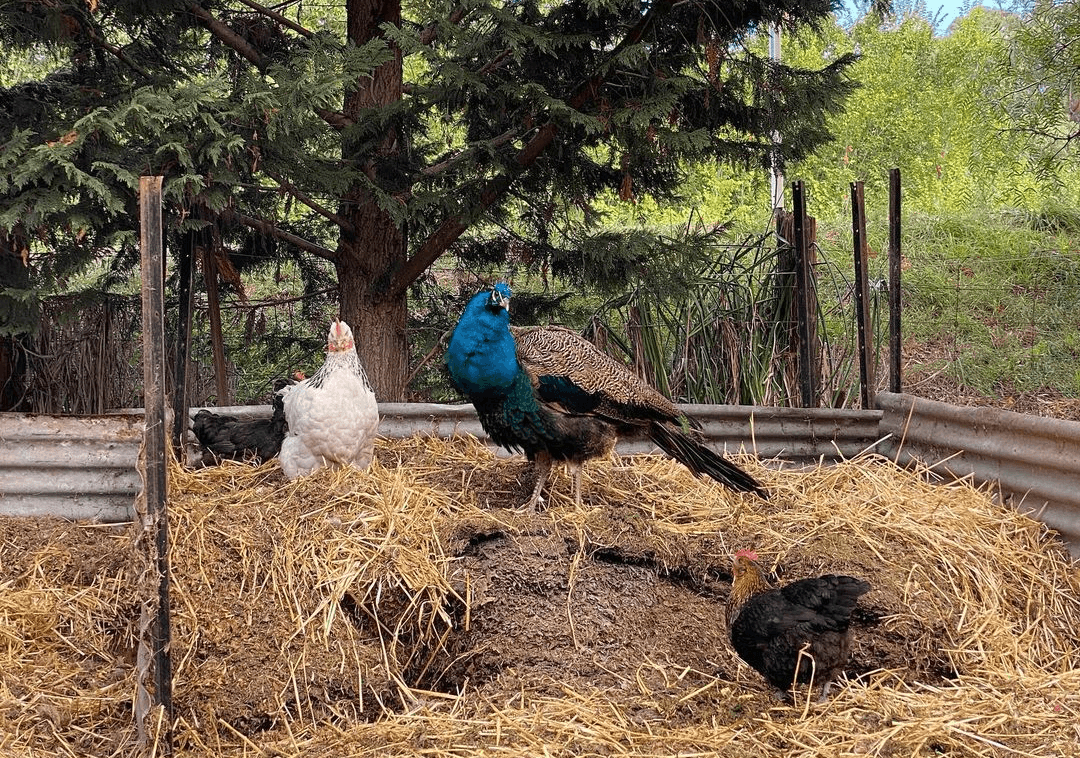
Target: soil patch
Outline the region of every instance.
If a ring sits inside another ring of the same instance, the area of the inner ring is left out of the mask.
[[[1070,396],[1057,389],[1046,387],[1035,390],[1019,390],[1009,377],[1003,377],[996,382],[993,394],[987,395],[968,386],[946,373],[955,349],[944,343],[919,344],[911,341],[905,345],[905,357],[910,363],[904,369],[902,390],[924,398],[957,405],[978,407],[987,406],[1031,415],[1076,421],[1080,421],[1080,397]]]

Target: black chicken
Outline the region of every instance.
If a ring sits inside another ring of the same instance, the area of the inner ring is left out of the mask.
[[[850,617],[859,597],[872,588],[868,582],[849,576],[831,574],[797,581],[776,589],[770,587],[753,551],[738,551],[734,559],[732,589],[728,604],[728,620],[731,643],[737,654],[781,692],[788,692],[796,682],[822,684],[822,700],[827,696],[829,687],[848,660],[851,644]]]
[[[287,379],[276,379],[273,386],[272,418],[242,420],[234,416],[213,413],[205,409],[199,411],[193,419],[192,429],[203,450],[202,459],[203,466],[215,465],[225,459],[250,462],[260,464],[277,456],[287,430],[283,398],[280,390],[294,381]]]

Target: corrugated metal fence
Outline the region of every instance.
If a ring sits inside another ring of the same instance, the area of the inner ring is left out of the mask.
[[[1038,417],[987,407],[962,407],[903,394],[881,393],[877,397],[877,405],[883,410],[880,434],[888,436],[880,451],[903,465],[917,459],[952,479],[972,476],[977,483],[997,483],[1005,499],[1023,512],[1029,513],[1060,533],[1075,556],[1080,557],[1080,422]]]
[[[141,485],[137,464],[143,429],[143,415],[127,414],[83,417],[30,414],[0,413],[0,513],[8,515],[53,515],[74,519],[94,519],[107,522],[129,520],[133,515],[133,501]]]
[[[961,407],[884,392],[878,396],[879,411],[699,405],[684,406],[685,411],[700,422],[706,438],[718,450],[754,452],[757,456],[802,462],[851,458],[870,448],[903,464],[916,458],[950,476],[971,476],[978,482],[1000,482],[1002,494],[1061,533],[1080,557],[1080,424],[986,408]],[[140,485],[136,467],[143,420],[138,412],[91,417],[0,414],[0,514],[57,515],[65,518],[122,521],[133,517],[132,503]],[[487,440],[470,405],[380,404],[381,434],[394,439],[418,433],[438,435],[469,434]],[[269,407],[233,407],[213,410],[243,417],[267,416]],[[648,452],[653,449],[648,443],[620,443],[622,453]]]

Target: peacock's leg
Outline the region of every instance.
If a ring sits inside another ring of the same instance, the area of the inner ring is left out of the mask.
[[[581,485],[583,464],[580,462],[570,462],[568,465],[570,469],[573,482],[574,497],[576,506],[581,507],[582,505]]]
[[[552,465],[551,456],[544,452],[537,453],[535,461],[538,471],[537,481],[530,499],[526,502],[524,507],[535,512],[542,501],[542,490],[548,478]]]

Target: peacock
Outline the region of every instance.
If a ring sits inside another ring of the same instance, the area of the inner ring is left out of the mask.
[[[473,403],[485,431],[496,443],[512,451],[521,451],[538,466],[538,479],[526,507],[535,510],[554,461],[567,463],[572,473],[575,503],[581,504],[581,465],[588,460],[609,454],[620,436],[644,436],[697,475],[707,475],[733,490],[768,497],[764,488],[751,476],[690,436],[683,428],[690,423],[673,402],[572,330],[555,326],[511,327],[509,321],[511,289],[503,281],[471,298],[451,335],[445,361],[454,385]]]

